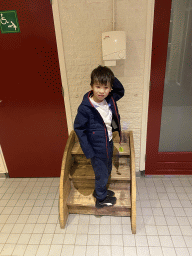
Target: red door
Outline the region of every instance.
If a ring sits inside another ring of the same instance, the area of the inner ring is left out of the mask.
[[[0,142],[10,177],[59,177],[61,168],[62,159],[68,135],[66,117],[63,97],[55,33],[53,19],[52,8],[49,0],[30,0],[26,1],[18,0],[1,0],[0,7],[0,11],[12,10],[16,10],[21,33],[0,33],[0,44],[1,60],[0,69],[1,73],[0,92]]]
[[[180,6],[182,6],[181,10],[174,11],[172,5],[171,0],[164,1],[156,0],[155,5],[153,33],[151,72],[151,88],[149,98],[148,123],[147,138],[145,175],[181,175],[192,174],[192,135],[191,130],[192,114],[192,92],[191,94],[192,79],[191,72],[192,74],[191,58],[192,54],[191,50],[192,36],[192,21],[188,6],[181,1]],[[180,14],[183,18],[185,14],[185,19],[179,19]],[[170,22],[171,13],[172,17]]]

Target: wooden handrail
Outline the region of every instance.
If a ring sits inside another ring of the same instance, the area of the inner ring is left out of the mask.
[[[67,201],[71,186],[70,180],[69,179],[69,175],[70,169],[72,165],[73,161],[71,153],[71,151],[74,145],[75,141],[75,132],[76,131],[72,130],[69,137],[68,138],[67,143],[65,147],[64,153],[62,161],[61,171],[60,180],[59,199],[59,211],[60,227],[63,228],[64,228],[68,217],[68,214]]]
[[[131,219],[132,233],[135,234],[136,234],[136,181],[135,164],[135,152],[134,147],[133,132],[131,131],[129,132],[130,136],[130,167],[131,185]]]

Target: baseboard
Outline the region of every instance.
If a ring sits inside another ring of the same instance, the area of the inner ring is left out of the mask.
[[[0,179],[5,179],[9,177],[8,173],[0,173]]]

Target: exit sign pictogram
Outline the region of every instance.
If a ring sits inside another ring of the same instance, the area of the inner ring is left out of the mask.
[[[20,32],[19,24],[16,10],[10,10],[6,11],[0,11],[0,25],[1,33],[16,33]]]

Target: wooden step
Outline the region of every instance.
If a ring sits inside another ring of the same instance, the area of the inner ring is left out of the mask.
[[[69,213],[84,214],[104,215],[119,216],[130,216],[131,203],[130,198],[130,184],[127,184],[127,189],[125,190],[113,190],[117,199],[117,201],[115,205],[111,207],[106,207],[99,209],[98,210],[95,206],[96,199],[93,196],[93,189],[78,189],[78,190],[73,187],[72,188],[70,192],[70,194],[68,198],[67,204],[69,211]]]
[[[69,178],[75,181],[87,182],[87,180],[95,180],[95,176],[92,165],[83,165],[76,163],[74,163],[70,171],[70,173]],[[115,166],[113,163],[112,168],[111,177],[111,181],[116,182],[130,182],[130,166],[126,165],[123,165]]]
[[[129,143],[121,143],[121,147],[122,146],[124,151],[122,152],[119,151],[120,144],[118,143],[114,143],[114,152],[116,152],[120,155],[118,156],[129,156],[130,154],[130,150]],[[83,151],[82,150],[79,142],[76,142],[73,147],[71,153],[73,155],[84,155]]]

